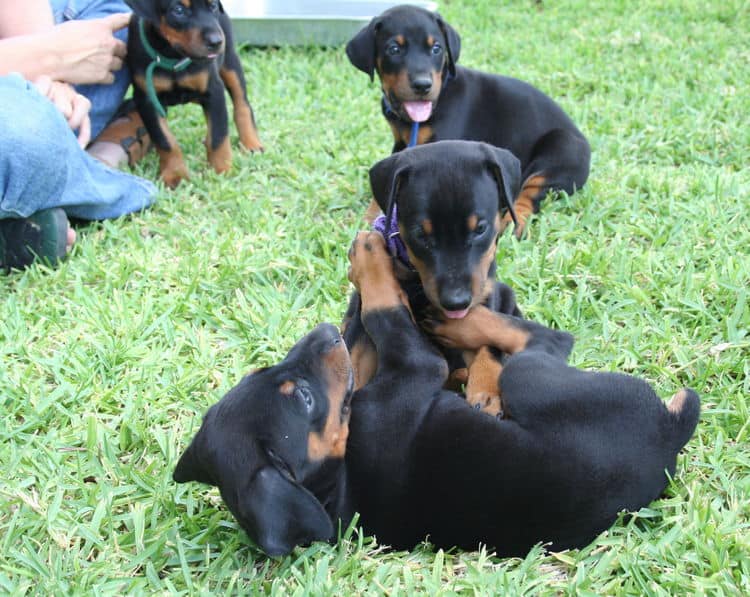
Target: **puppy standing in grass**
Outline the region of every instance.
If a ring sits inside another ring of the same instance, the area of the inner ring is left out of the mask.
[[[234,48],[230,21],[218,0],[126,0],[136,14],[129,27],[127,60],[134,82],[134,100],[152,141],[159,154],[161,176],[168,186],[173,187],[189,176],[182,152],[166,123],[166,106],[191,102],[199,103],[203,109],[208,125],[206,144],[209,162],[216,172],[223,173],[231,167],[232,157],[228,134],[228,115],[224,90],[229,90],[234,106],[234,119],[243,147],[251,151],[262,151],[263,147],[259,139],[252,109],[247,99],[245,79],[239,58]]]
[[[570,194],[581,188],[587,180],[590,162],[590,149],[587,140],[561,108],[541,91],[520,80],[481,72],[457,66],[460,50],[460,38],[457,32],[438,15],[417,7],[404,5],[390,9],[374,19],[347,44],[346,52],[353,65],[372,77],[377,71],[383,91],[382,110],[395,138],[394,151],[399,151],[409,145],[452,139],[481,141],[510,150],[522,163],[522,186],[514,201],[518,222],[515,232],[520,238],[528,216],[539,211],[539,204],[550,191],[560,190]],[[503,222],[504,228],[511,220],[507,215]]]

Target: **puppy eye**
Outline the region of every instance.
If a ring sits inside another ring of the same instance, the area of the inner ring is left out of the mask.
[[[179,17],[185,17],[187,14],[187,9],[183,4],[179,3],[177,3],[172,7],[171,11],[174,16]]]
[[[311,411],[314,405],[314,398],[309,388],[297,386],[295,392],[296,396],[300,399],[304,406],[305,406],[306,410]]]
[[[396,43],[391,43],[393,44],[388,45],[386,49],[386,53],[390,56],[395,56],[400,54],[401,52],[401,47],[400,45]]]
[[[488,228],[488,223],[484,220],[480,220],[477,224],[474,230],[474,234],[477,236],[481,236],[486,232]]]
[[[434,43],[431,49],[431,53],[434,55],[439,55],[442,51],[442,47],[438,42]]]

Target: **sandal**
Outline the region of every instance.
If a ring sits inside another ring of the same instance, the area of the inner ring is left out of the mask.
[[[52,208],[38,211],[27,218],[0,219],[0,267],[7,272],[13,269],[24,269],[30,265],[38,259],[52,267],[67,255],[67,240],[69,224],[66,214],[61,208]]]
[[[128,158],[128,164],[131,168],[147,154],[152,145],[143,121],[132,100],[126,100],[120,107],[114,117],[94,141],[94,143],[102,142],[118,144],[123,149]]]

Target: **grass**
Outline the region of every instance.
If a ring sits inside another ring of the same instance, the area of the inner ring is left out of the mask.
[[[514,287],[529,317],[573,331],[578,341],[571,360],[580,367],[626,370],[650,380],[664,398],[686,384],[700,392],[704,409],[698,431],[679,458],[676,474],[664,498],[617,524],[584,550],[547,555],[538,547],[525,558],[500,560],[485,552],[390,552],[354,528],[336,545],[315,544],[276,561],[265,558],[240,531],[212,488],[173,485],[171,471],[204,412],[250,368],[273,363],[316,322],[341,320],[348,291],[345,254],[368,200],[367,169],[390,151],[390,132],[378,113],[378,87],[349,65],[342,49],[249,49],[242,55],[266,152],[258,157],[236,153],[234,171],[223,177],[208,171],[201,142],[205,129],[199,108],[174,108],[169,119],[183,144],[194,177],[175,191],[164,190],[154,208],[128,218],[81,227],[73,255],[55,271],[38,266],[0,279],[0,400],[5,414],[0,427],[0,593],[23,594],[432,594],[747,594],[750,590],[750,422],[749,251],[750,135],[747,75],[750,64],[750,4],[745,0],[559,1],[443,0],[440,11],[462,34],[461,64],[525,78],[558,99],[589,137],[594,151],[591,177],[585,189],[572,197],[546,202],[526,241],[501,243],[499,275]],[[145,177],[158,175],[153,155],[138,170]]]

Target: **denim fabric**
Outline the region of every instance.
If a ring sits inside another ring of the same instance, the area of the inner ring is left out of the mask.
[[[92,104],[90,115],[92,128],[91,133],[92,139],[96,138],[110,120],[120,105],[131,82],[130,73],[125,65],[121,70],[115,73],[115,82],[110,85],[80,85],[76,87],[77,91],[88,98]],[[131,12],[131,10],[123,0],[49,0],[56,24],[71,20],[82,20],[99,18],[118,13]],[[127,42],[127,27],[115,33],[116,37]]]
[[[54,207],[62,207],[68,215],[86,220],[112,218],[145,208],[152,203],[157,190],[151,182],[108,167],[82,150],[64,118],[48,99],[39,94],[33,86],[17,74],[0,77],[0,191],[0,218],[26,217],[39,210]]]

